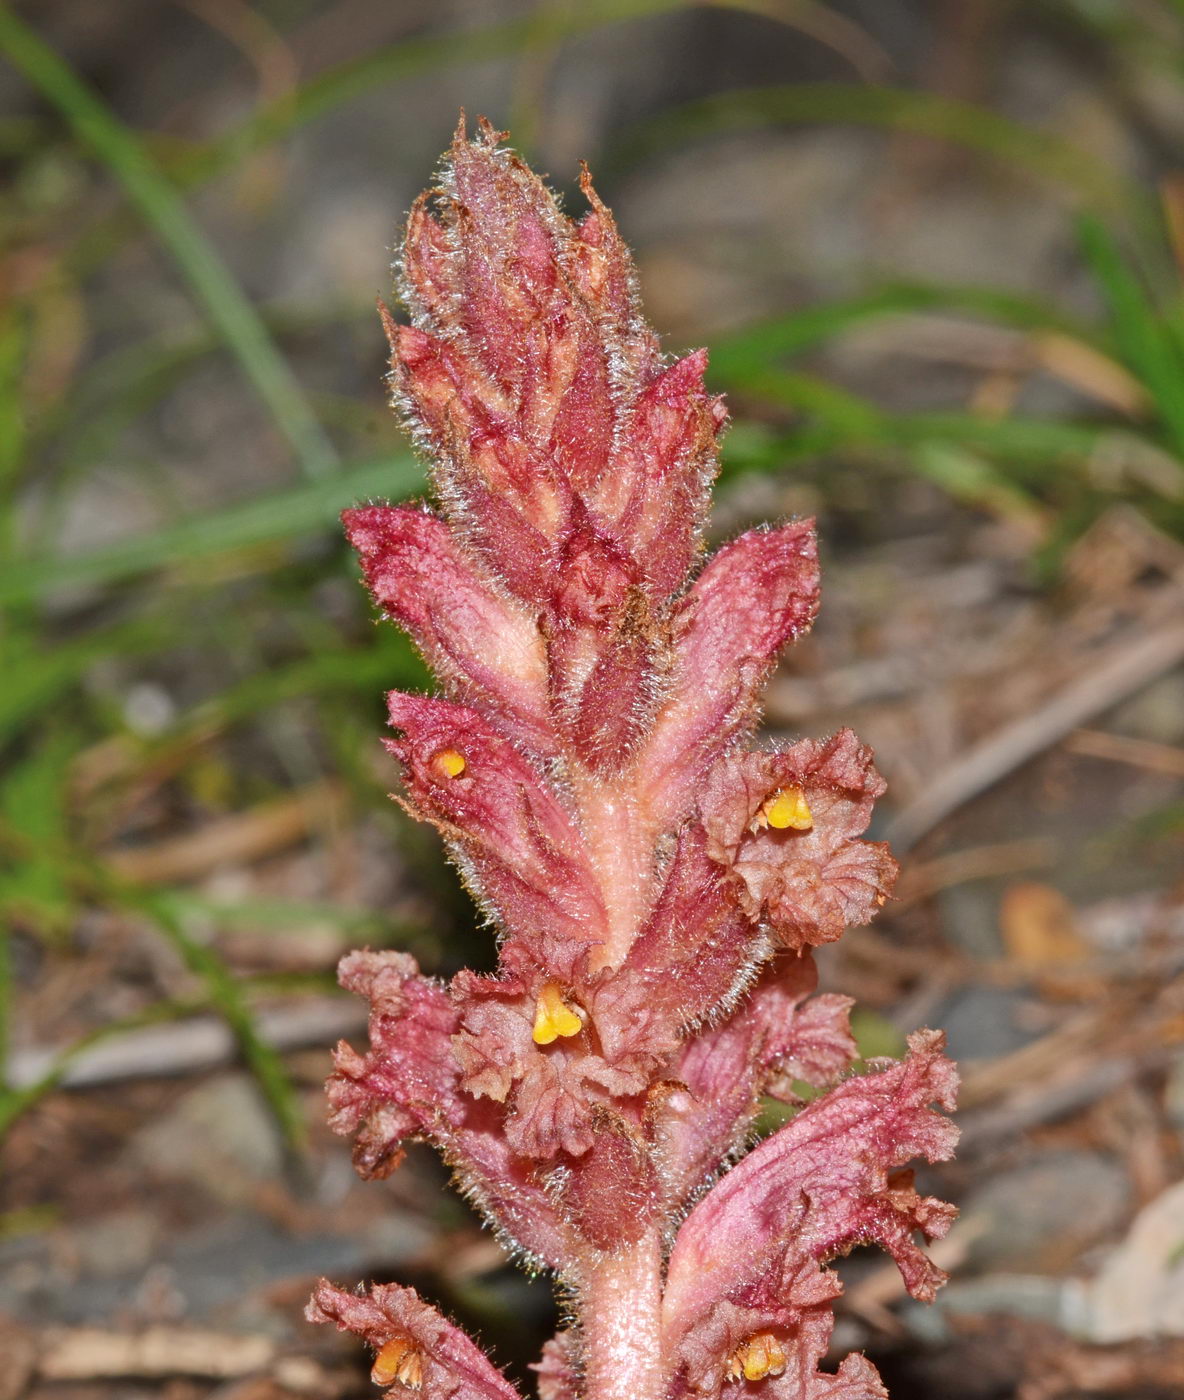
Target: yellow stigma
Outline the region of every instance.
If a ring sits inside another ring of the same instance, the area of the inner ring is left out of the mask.
[[[573,1037],[583,1029],[583,1019],[563,1001],[558,983],[548,982],[543,985],[537,1000],[532,1035],[534,1042],[540,1045],[550,1044],[559,1037]]]
[[[387,1341],[376,1354],[371,1373],[371,1380],[375,1385],[389,1386],[397,1383],[411,1390],[418,1390],[422,1387],[423,1368],[421,1355],[409,1338],[398,1336]]]
[[[743,1378],[749,1381],[758,1381],[770,1375],[779,1376],[785,1371],[786,1359],[784,1351],[777,1339],[769,1333],[761,1333],[741,1344],[729,1359],[727,1373],[729,1379],[736,1380]]]
[[[796,785],[781,790],[768,799],[761,808],[761,813],[767,825],[776,829],[810,830],[813,825],[813,817],[803,790]]]
[[[458,777],[463,774],[467,766],[465,757],[459,752],[453,749],[443,749],[436,753],[431,760],[432,765],[439,775],[450,779]]]

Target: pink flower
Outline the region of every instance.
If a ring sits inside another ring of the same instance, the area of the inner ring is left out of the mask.
[[[391,1285],[376,1285],[366,1294],[351,1294],[322,1281],[317,1287],[305,1315],[313,1322],[335,1322],[340,1329],[354,1332],[370,1344],[376,1354],[371,1377],[376,1384],[391,1387],[386,1393],[394,1398],[418,1391],[426,1400],[517,1400],[517,1391],[462,1331],[418,1298],[413,1290]]]
[[[837,1280],[817,1267],[858,1243],[875,1242],[894,1255],[910,1293],[929,1301],[944,1278],[913,1241],[914,1232],[933,1239],[946,1233],[956,1212],[943,1203],[916,1195],[909,1180],[890,1175],[893,1169],[918,1156],[937,1162],[951,1156],[957,1132],[929,1104],[952,1108],[956,1078],[936,1032],[918,1032],[911,1038],[909,1058],[846,1081],[803,1109],[793,1120],[754,1149],[697,1205],[680,1228],[670,1259],[663,1299],[663,1336],[670,1354],[682,1358],[694,1389],[716,1394],[721,1370],[743,1337],[767,1334],[800,1342],[809,1365],[817,1365],[829,1337],[829,1309],[823,1309],[826,1334],[818,1347],[805,1322],[811,1309],[828,1302],[839,1289]]]
[[[500,939],[497,972],[428,980],[405,954],[358,952],[342,961],[341,983],[371,1001],[369,1052],[339,1046],[329,1092],[333,1128],[354,1137],[358,1171],[379,1178],[397,1167],[406,1138],[434,1142],[499,1234],[533,1266],[556,1270],[572,1297],[575,1325],[547,1346],[538,1368],[543,1400],[665,1400],[718,1395],[739,1378],[780,1400],[867,1400],[884,1394],[873,1367],[860,1356],[821,1373],[839,1281],[825,1264],[856,1243],[877,1242],[895,1257],[912,1294],[928,1299],[942,1278],[913,1240],[941,1236],[954,1214],[898,1172],[913,1157],[948,1158],[955,1130],[930,1104],[951,1108],[956,1077],[934,1032],[917,1032],[908,1059],[845,1078],[856,1056],[845,997],[818,994],[810,949],[871,918],[888,897],[897,868],[884,846],[862,839],[884,783],[850,731],[768,752],[748,748],[763,684],[781,649],[811,625],[819,596],[814,526],[798,520],[740,536],[694,574],[724,408],[704,389],[705,354],[668,364],[638,311],[631,258],[585,173],[588,214],[571,223],[545,187],[484,122],[474,142],[458,131],[437,190],[417,202],[407,230],[400,290],[412,323],[400,327],[386,310],[395,401],[433,464],[437,508],[370,506],[345,513],[375,603],[410,634],[441,681],[443,696],[390,694],[405,809],[434,825]],[[516,1392],[465,1336],[408,1290],[386,1284],[358,1296],[321,1283],[309,1313],[359,1334],[375,1351],[374,1378],[394,1395],[503,1400]],[[791,1121],[744,1156],[762,1095],[799,1107]],[[802,1108],[795,1084],[828,1090]]]
[[[872,753],[845,729],[823,744],[807,739],[775,753],[747,752],[717,764],[701,803],[709,853],[736,876],[738,898],[752,919],[763,919],[787,946],[795,948],[835,941],[848,926],[867,923],[887,899],[899,868],[885,845],[858,840],[867,827],[874,802],[886,786],[872,764]]]

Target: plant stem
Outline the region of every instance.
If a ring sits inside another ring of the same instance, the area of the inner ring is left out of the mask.
[[[662,1256],[659,1236],[652,1232],[622,1252],[603,1258],[590,1270],[580,1291],[579,1310],[585,1347],[585,1387],[583,1393],[587,1400],[661,1400],[666,1388],[660,1343],[660,1320]]]

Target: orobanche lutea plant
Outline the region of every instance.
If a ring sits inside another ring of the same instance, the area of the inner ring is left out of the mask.
[[[354,1161],[363,1177],[383,1178],[398,1165],[406,1138],[435,1144],[468,1197],[527,1268],[555,1272],[571,1319],[536,1365],[542,1400],[672,1400],[750,1395],[765,1400],[870,1400],[885,1393],[875,1368],[858,1354],[823,1372],[840,1282],[827,1261],[869,1241],[891,1252],[913,1297],[929,1299],[944,1277],[917,1244],[949,1229],[953,1207],[916,1192],[905,1162],[949,1158],[956,1132],[933,1105],[950,1109],[957,1079],[938,1032],[917,1031],[904,1061],[876,1061],[856,1076],[847,997],[816,994],[812,949],[869,920],[886,900],[897,866],[885,846],[861,839],[883,782],[851,731],[770,750],[749,747],[761,687],[781,648],[811,625],[819,597],[815,534],[808,520],[747,532],[702,562],[701,532],[726,411],[705,389],[703,352],[669,363],[639,311],[630,254],[584,172],[585,217],[571,223],[544,185],[483,121],[474,142],[457,133],[440,183],[412,209],[399,274],[407,326],[386,313],[395,402],[433,466],[437,507],[371,505],[346,512],[345,524],[378,607],[412,635],[441,682],[442,695],[390,694],[391,750],[403,771],[405,809],[436,826],[500,941],[496,976],[463,971],[444,985],[399,952],[355,951],[341,962],[341,984],[370,1001],[369,1053],[341,1044],[328,1088],[333,1128],[355,1136]],[[408,1288],[381,1283],[359,1293],[320,1283],[308,1315],[356,1333],[373,1349],[373,1381],[401,1400],[511,1400],[518,1392],[470,1338]],[[785,1124],[749,1150],[762,1096],[798,1107]],[[801,1085],[827,1090],[801,1105]]]

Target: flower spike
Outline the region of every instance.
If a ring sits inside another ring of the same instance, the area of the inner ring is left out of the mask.
[[[438,678],[442,694],[388,696],[404,810],[435,826],[497,938],[496,967],[436,981],[397,951],[356,951],[341,962],[341,984],[370,1002],[369,1049],[339,1045],[328,1089],[332,1128],[353,1138],[356,1169],[378,1180],[398,1167],[407,1139],[433,1144],[500,1239],[530,1268],[554,1270],[566,1290],[572,1319],[535,1365],[542,1400],[886,1400],[876,1369],[861,1355],[823,1372],[840,1282],[828,1261],[858,1243],[876,1243],[893,1256],[913,1297],[929,1299],[944,1277],[916,1241],[943,1235],[954,1209],[916,1190],[907,1163],[950,1156],[955,1075],[935,1032],[916,1032],[906,1060],[877,1062],[854,1078],[849,998],[818,990],[812,950],[873,917],[889,896],[897,865],[865,832],[885,784],[851,731],[766,751],[748,747],[763,684],[783,648],[811,627],[819,601],[814,522],[796,520],[742,534],[701,564],[702,532],[726,409],[707,387],[704,351],[668,361],[640,312],[632,258],[585,169],[579,184],[588,209],[575,220],[487,121],[470,141],[461,122],[435,188],[412,208],[398,273],[406,324],[382,306],[395,404],[432,466],[433,506],[368,504],[343,515],[378,610],[407,631]],[[372,1381],[403,1400],[511,1400],[518,1393],[469,1338],[410,1290],[388,1283],[351,1293],[322,1281],[307,1314],[357,1334],[371,1349]],[[793,1106],[796,1115],[750,1151],[753,1122],[769,1097]]]

